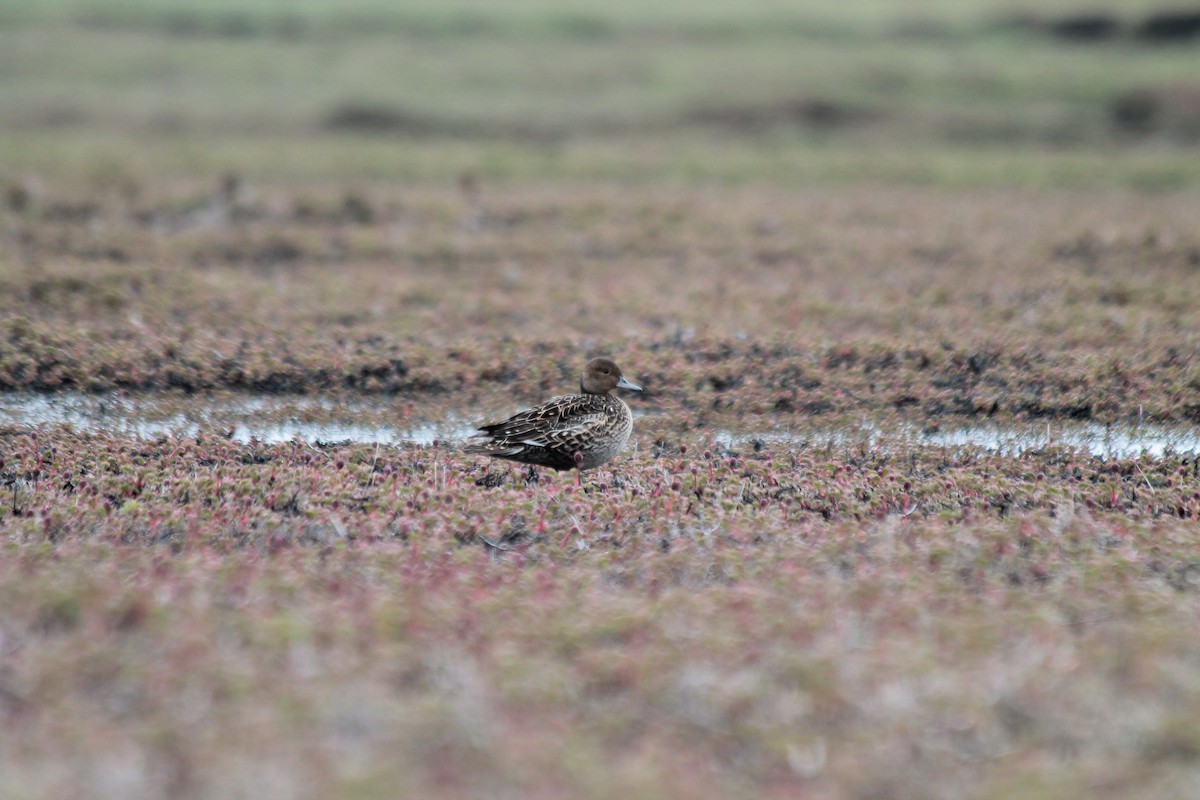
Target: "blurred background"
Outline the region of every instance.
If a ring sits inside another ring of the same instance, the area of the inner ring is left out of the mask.
[[[286,182],[335,179],[552,181],[841,183],[858,181],[961,185],[1184,187],[1200,179],[1200,8],[1153,0],[857,0],[853,2],[642,0],[441,0],[425,2],[294,0],[107,0],[1,0],[0,10],[0,170],[10,177],[120,185],[233,172],[254,180]]]

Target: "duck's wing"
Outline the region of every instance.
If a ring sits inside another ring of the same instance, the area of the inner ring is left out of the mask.
[[[489,437],[493,445],[504,446],[566,447],[581,441],[585,441],[605,425],[607,417],[602,410],[597,410],[594,398],[584,395],[567,395],[554,398],[541,405],[515,415],[499,423],[481,426],[482,435]]]

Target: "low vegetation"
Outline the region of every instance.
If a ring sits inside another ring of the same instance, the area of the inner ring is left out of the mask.
[[[1193,691],[1200,651],[1185,631],[1199,609],[1195,529],[1200,509],[1194,455],[1106,461],[1052,448],[1008,459],[981,451],[914,448],[885,453],[857,444],[794,449],[749,442],[733,450],[649,442],[576,488],[570,475],[529,480],[522,470],[483,464],[442,448],[234,444],[222,439],[135,441],[110,435],[4,429],[4,672],[0,674],[0,708],[15,723],[0,740],[6,796],[55,796],[66,786],[94,786],[96,796],[272,794],[276,796],[470,796],[505,791],[527,796],[928,796],[931,775],[939,796],[1060,796],[1104,789],[1115,796],[1168,796],[1193,784],[1200,739]]]
[[[208,3],[193,11],[159,0],[14,2],[0,8],[0,404],[89,395],[78,425],[0,423],[0,798],[825,798],[835,800],[1196,796],[1200,781],[1200,469],[1194,450],[1094,455],[1053,443],[1062,427],[1147,424],[1185,433],[1200,423],[1200,208],[1195,43],[1189,15],[1146,2],[1041,3],[1033,14],[988,2],[730,3],[434,3]],[[495,418],[574,387],[586,357],[609,354],[647,391],[628,400],[638,416],[628,451],[582,479],[467,456],[453,439],[428,445],[240,440],[215,407],[353,421],[379,430]],[[1039,444],[1000,451],[885,434],[983,425],[1045,425]],[[147,403],[188,432],[137,437],[113,419]]]

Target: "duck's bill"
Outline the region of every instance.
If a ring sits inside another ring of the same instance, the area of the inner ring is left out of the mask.
[[[619,388],[636,391],[643,391],[641,387],[634,384],[622,376],[617,385],[617,388]]]

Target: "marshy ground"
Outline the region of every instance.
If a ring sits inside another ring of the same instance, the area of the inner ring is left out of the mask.
[[[0,211],[0,798],[392,797],[1175,798],[1200,786],[1200,244],[1194,40],[1183,21],[1161,42],[1152,4],[1050,5],[1037,17],[982,3],[796,9],[579,4],[578,14],[524,0],[502,15],[466,1],[411,14],[361,0],[338,15],[259,3],[191,15],[145,0],[110,7],[14,5],[0,33],[6,162]],[[586,356],[611,355],[642,388],[629,450],[582,480],[462,455],[458,445],[471,426],[574,388]]]

